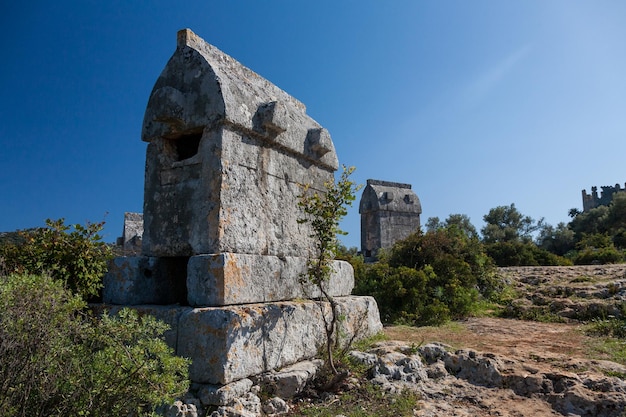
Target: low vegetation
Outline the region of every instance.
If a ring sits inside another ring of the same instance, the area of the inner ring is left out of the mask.
[[[376,297],[383,320],[389,323],[420,324],[439,324],[449,320],[464,317],[472,313],[479,300],[486,299],[498,293],[500,284],[495,278],[495,268],[491,260],[486,254],[477,238],[471,237],[455,226],[451,226],[423,233],[419,232],[396,244],[386,256],[382,257],[377,263],[354,265],[357,272],[355,294],[370,295]],[[358,259],[352,258],[353,263],[359,263]]]
[[[304,191],[300,202],[315,232],[318,256],[311,260],[306,279],[318,287],[332,307],[333,299],[324,291],[330,272],[330,261],[337,256],[350,262],[355,269],[355,294],[375,296],[384,323],[439,327],[449,335],[456,334],[450,320],[483,315],[503,316],[543,322],[584,321],[586,335],[592,336],[589,348],[596,356],[626,364],[626,302],[621,301],[622,283],[609,283],[600,292],[613,301],[600,306],[585,301],[588,297],[579,293],[585,288],[601,288],[604,281],[593,273],[567,277],[567,282],[512,281],[498,271],[498,266],[594,264],[626,262],[626,194],[616,195],[611,205],[583,212],[570,210],[571,221],[554,227],[521,214],[514,205],[493,208],[484,218],[486,225],[479,234],[466,215],[453,214],[444,221],[430,217],[424,231],[419,231],[378,254],[378,262],[366,264],[356,249],[341,248],[337,242],[338,224],[358,188],[348,177],[352,171],[346,168],[338,183],[329,183],[324,196]],[[68,226],[61,220],[47,220],[43,227],[0,236],[0,416],[64,416],[153,415],[156,408],[188,390],[187,360],[175,356],[161,338],[167,326],[150,317],[139,317],[128,309],[115,316],[91,317],[85,303],[98,298],[111,249],[100,239],[101,223]],[[296,411],[304,416],[393,416],[412,415],[420,398],[411,392],[387,395],[374,385],[356,381],[351,388],[329,398],[300,402]],[[335,327],[340,317],[335,313],[326,324],[328,365],[332,371],[326,379],[333,380],[333,375],[360,376],[363,372],[333,348]]]
[[[175,396],[183,394],[188,388],[188,360],[175,356],[161,337],[168,326],[149,316],[139,317],[134,311],[124,310],[115,316],[93,317],[87,307],[86,300],[97,295],[110,251],[97,234],[103,224],[76,225],[71,228],[58,221],[47,221],[47,227],[24,232],[0,246],[0,370],[0,417],[39,416],[86,416],[90,417],[119,415],[152,416],[157,406],[171,402]]]
[[[296,404],[296,409],[290,414],[295,415],[315,417],[334,417],[341,415],[348,417],[408,417],[414,415],[414,410],[418,408],[419,394],[413,391],[408,390],[395,394],[386,393],[376,385],[369,383],[362,383],[328,400],[320,400]]]

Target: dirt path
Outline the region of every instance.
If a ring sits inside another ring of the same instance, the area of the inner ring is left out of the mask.
[[[473,349],[478,355],[497,359],[502,374],[515,381],[534,381],[538,384],[545,384],[549,381],[567,381],[567,385],[580,382],[581,388],[591,384],[585,381],[606,381],[609,375],[626,375],[626,367],[612,362],[589,358],[588,345],[593,340],[582,333],[581,324],[544,323],[494,318],[472,318],[440,327],[427,327],[415,328],[403,326],[387,327],[385,332],[389,338],[409,345],[420,346],[434,342],[440,342],[451,346],[451,350],[462,349]],[[525,385],[509,388],[487,386],[459,378],[444,378],[427,382],[423,387],[424,399],[416,415],[425,417],[444,416],[566,416],[568,408],[574,411],[571,415],[596,415],[597,411],[580,412],[597,400],[599,405],[609,393],[591,390],[573,394],[561,395],[554,389],[530,388]],[[598,415],[621,416],[621,411],[613,412],[609,410]]]
[[[581,356],[585,354],[585,346],[590,340],[581,330],[582,326],[577,324],[541,323],[511,319],[489,318],[470,318],[470,319],[441,327],[412,327],[398,326],[385,328],[385,332],[389,338],[396,340],[403,340],[410,343],[421,344],[437,341],[446,343],[458,348],[464,347],[506,356],[523,356],[527,357],[550,354],[559,355]]]

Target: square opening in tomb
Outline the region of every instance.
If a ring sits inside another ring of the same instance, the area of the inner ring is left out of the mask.
[[[158,304],[178,304],[183,306],[188,305],[187,294],[187,268],[189,257],[184,257],[160,257],[155,263],[144,266],[141,270],[145,282],[152,282],[154,286],[155,298],[152,302]]]
[[[202,138],[202,131],[198,132],[188,133],[175,138],[167,139],[169,145],[169,149],[173,157],[173,160],[177,162],[189,159],[198,154],[200,142]]]

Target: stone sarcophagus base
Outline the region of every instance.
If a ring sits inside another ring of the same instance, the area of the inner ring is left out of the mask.
[[[200,255],[189,258],[181,257],[162,258],[141,256],[116,258],[109,264],[109,270],[104,279],[103,302],[109,304],[133,305],[148,304],[178,304],[196,307],[217,306],[279,301],[300,298],[318,298],[321,294],[315,286],[302,282],[308,259],[301,257],[284,257],[228,253],[209,255]],[[331,296],[345,296],[350,294],[354,286],[354,277],[351,265],[344,261],[334,261],[332,274],[327,286],[328,292]]]
[[[143,305],[130,307],[142,314],[149,314],[169,324],[171,328],[165,335],[166,342],[181,356],[191,358],[190,378],[193,382],[203,384],[225,384],[315,357],[326,342],[321,308],[318,302],[311,300],[295,301],[219,307],[194,308],[190,307]],[[339,305],[341,319],[337,333],[343,343],[371,336],[383,330],[375,300],[370,297],[347,296],[335,298]],[[115,314],[125,307],[105,304],[92,307],[97,314],[107,310],[111,314]],[[325,315],[330,318],[330,306],[326,303],[322,303]]]

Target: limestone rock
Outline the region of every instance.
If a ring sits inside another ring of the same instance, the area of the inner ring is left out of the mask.
[[[303,361],[276,371],[265,373],[260,375],[254,379],[266,392],[284,399],[292,398],[296,395],[303,391],[307,383],[313,379],[323,364],[323,361],[317,359],[309,361]]]
[[[253,382],[249,379],[245,378],[225,385],[204,385],[198,392],[198,396],[203,405],[207,406],[212,405],[216,405],[223,406],[227,405],[239,397],[242,397],[249,392],[253,385]]]
[[[242,396],[234,399],[226,406],[221,406],[209,416],[213,417],[257,417],[261,415],[261,401],[258,396],[250,392]]]
[[[290,409],[289,405],[280,397],[273,397],[264,404],[262,408],[264,413],[270,416],[275,416],[288,413]]]
[[[314,301],[301,301],[233,306],[217,308],[198,308],[186,311],[181,317],[178,327],[178,354],[193,359],[189,374],[192,380],[200,383],[223,384],[315,357],[326,339],[319,307]],[[356,335],[357,339],[370,336],[382,330],[376,303],[371,297],[336,297],[345,320],[341,322],[339,334],[347,340]]]
[[[201,307],[289,300],[300,298],[316,298],[320,296],[319,289],[311,284],[301,282],[307,266],[308,258],[266,256],[243,254],[226,253],[217,255],[200,255],[187,258],[119,257],[112,260],[104,279],[103,299],[105,303],[124,305],[157,304],[164,305],[177,303]],[[345,296],[350,294],[354,286],[353,270],[350,264],[344,261],[334,261],[332,274],[327,285],[328,293],[332,296]]]
[[[166,408],[163,414],[164,417],[198,417],[198,413],[195,405],[190,404],[186,404],[179,400],[176,400],[174,404]]]
[[[297,223],[302,214],[297,202],[301,189],[298,184],[312,183],[314,189],[321,190],[324,182],[330,180],[338,166],[337,156],[329,133],[307,114],[304,104],[186,29],[179,32],[177,47],[153,88],[144,117],[142,139],[148,143],[144,203],[144,219],[143,254],[150,256],[191,256],[201,254],[235,253],[280,256],[309,256],[309,251],[313,246],[309,226]]]
[[[191,257],[188,264],[187,280],[188,298],[189,303],[194,306],[220,306],[238,304],[280,301],[298,298],[316,298],[321,295],[318,288],[310,284],[301,284],[302,276],[306,271],[308,258],[267,256],[244,254],[225,253],[216,255],[201,255]],[[330,296],[345,296],[350,294],[354,286],[353,267],[345,261],[333,261],[333,270],[327,288]]]
[[[178,303],[187,304],[187,296],[185,284],[185,278],[187,267],[187,259],[162,258],[139,256],[134,257],[118,257],[109,262],[108,270],[103,279],[103,302],[112,304],[127,305],[156,304],[165,305]]]
[[[382,376],[390,381],[417,382],[425,380],[428,378],[426,370],[419,356],[408,356],[398,352],[390,352],[378,358],[371,371],[373,378]]]

